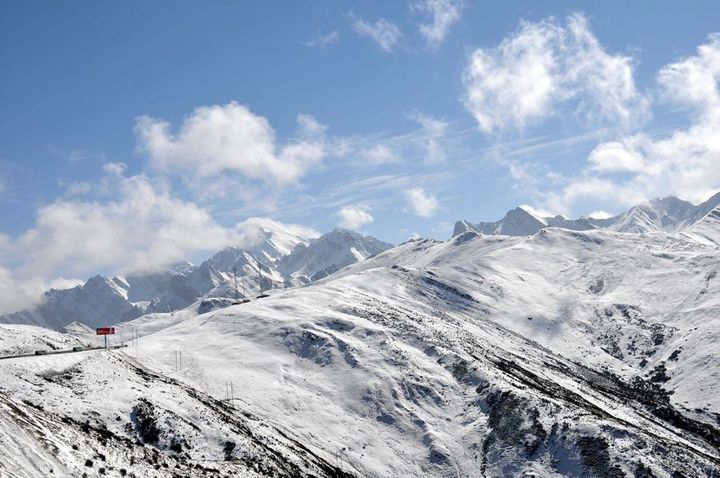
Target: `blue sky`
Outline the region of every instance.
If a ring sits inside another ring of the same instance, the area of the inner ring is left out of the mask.
[[[714,1],[609,1],[605,2],[412,0],[405,2],[188,2],[4,1],[0,9],[0,252],[5,252],[0,268],[11,283],[123,269],[123,258],[145,244],[171,250],[156,261],[201,256],[235,237],[236,224],[255,215],[326,231],[341,224],[395,243],[416,235],[447,238],[456,219],[493,220],[518,204],[570,216],[616,213],[643,199],[673,194],[698,202],[720,188],[717,124],[719,118],[720,40],[710,35],[720,30],[720,9]],[[128,238],[102,248],[103,228],[108,236]]]

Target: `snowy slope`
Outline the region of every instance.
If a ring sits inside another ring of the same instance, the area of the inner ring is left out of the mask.
[[[27,325],[0,325],[0,356],[7,356],[33,353],[38,350],[57,350],[70,349],[75,346],[82,346],[86,344],[85,340],[80,340],[72,336],[49,330],[45,328]]]
[[[600,230],[580,232],[551,228],[526,237],[480,235],[468,232],[446,242],[414,240],[344,269],[307,287],[278,291],[270,297],[197,315],[195,309],[148,315],[119,326],[118,338],[134,345],[120,352],[0,361],[4,381],[0,395],[26,415],[35,416],[37,408],[62,410],[79,424],[88,419],[95,429],[138,439],[132,410],[150,408],[162,425],[161,439],[125,449],[109,444],[40,414],[34,421],[53,424],[45,439],[39,439],[32,423],[18,418],[0,419],[0,441],[30,434],[36,451],[60,449],[29,461],[40,464],[56,455],[71,474],[91,455],[104,454],[116,470],[142,455],[138,476],[146,476],[156,449],[159,461],[174,463],[178,454],[169,448],[177,433],[191,445],[189,461],[231,472],[223,458],[223,440],[246,443],[240,450],[254,449],[253,440],[226,427],[230,416],[214,400],[225,399],[230,384],[242,419],[263,429],[252,435],[272,441],[285,429],[317,457],[357,476],[548,476],[598,477],[615,476],[716,476],[720,469],[720,379],[720,332],[716,325],[720,308],[717,249],[662,233],[639,235]],[[95,451],[79,454],[56,444],[69,436]],[[282,462],[299,460],[281,439]],[[0,450],[18,450],[30,438],[14,439]]]
[[[719,206],[712,210],[700,220],[695,223],[680,234],[701,243],[720,246],[720,206]]]
[[[640,236],[606,231],[578,232],[549,228],[529,237],[485,236],[467,233],[447,242],[413,241],[351,266],[311,286],[277,293],[272,297],[198,316],[189,311],[181,317],[134,321],[124,327],[142,333],[138,359],[208,393],[221,394],[225,383],[233,383],[240,399],[266,420],[286,425],[308,443],[342,456],[347,466],[369,476],[629,476],[649,470],[656,476],[712,476],[719,471],[720,333],[715,323],[720,309],[720,286],[714,273],[720,266],[717,250],[662,234]],[[186,364],[177,370],[173,350],[181,350]]]
[[[17,478],[101,476],[160,477],[229,477],[290,476],[351,477],[337,469],[332,457],[300,442],[286,429],[272,426],[257,417],[240,402],[219,400],[141,365],[124,353],[99,351],[64,355],[23,358],[2,361],[3,382],[0,386],[0,477]]]

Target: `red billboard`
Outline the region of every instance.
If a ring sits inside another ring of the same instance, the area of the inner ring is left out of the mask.
[[[115,334],[115,328],[113,327],[101,327],[96,329],[96,335],[110,335]]]

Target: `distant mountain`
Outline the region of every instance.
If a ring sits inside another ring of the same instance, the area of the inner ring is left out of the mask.
[[[468,231],[491,235],[525,236],[534,234],[545,227],[559,227],[572,230],[584,231],[594,229],[607,229],[619,232],[632,233],[645,233],[663,231],[671,233],[678,233],[688,230],[701,221],[720,205],[720,192],[703,203],[696,205],[673,196],[649,201],[633,207],[621,214],[607,219],[582,218],[576,219],[567,219],[562,216],[548,217],[540,217],[521,207],[509,211],[504,218],[494,222],[485,222],[473,223],[466,221],[458,221],[455,225],[453,237]],[[716,237],[699,232],[695,235],[689,235],[686,237]],[[714,243],[718,243],[717,239],[707,239]]]
[[[561,216],[549,217],[540,217],[521,207],[517,207],[507,213],[505,217],[498,221],[490,222],[471,223],[467,221],[458,221],[455,225],[453,237],[467,231],[471,231],[491,235],[499,235],[522,236],[531,235],[546,227],[561,227],[573,230],[587,230],[597,228],[597,224],[594,220],[586,218],[582,218],[574,220],[567,219]]]
[[[162,271],[134,275],[110,277],[97,276],[72,289],[47,291],[42,303],[34,308],[0,316],[0,323],[14,323],[38,325],[58,330],[74,322],[94,327],[130,320],[145,314],[183,309],[206,297],[252,297],[264,291],[305,284],[326,276],[348,265],[365,259],[390,248],[390,244],[340,228],[319,237],[315,234],[293,229],[284,229],[280,223],[263,219],[251,219],[253,245],[247,248],[229,247],[218,252],[198,266],[185,262],[174,265]]]
[[[389,249],[394,246],[370,236],[364,236],[345,229],[337,228],[331,232],[311,241],[306,245],[298,245],[291,254],[283,258],[279,263],[279,269],[283,275],[291,280],[303,277],[310,281],[314,281],[329,275],[345,266],[362,261]]]

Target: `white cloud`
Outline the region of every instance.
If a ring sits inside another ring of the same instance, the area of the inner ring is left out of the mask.
[[[614,216],[610,213],[605,211],[597,210],[599,211],[594,211],[589,214],[588,217],[594,219],[598,219],[602,220],[603,219],[607,219]]]
[[[360,152],[361,157],[369,163],[373,165],[379,165],[398,162],[399,159],[393,150],[388,146],[380,144],[364,150]]]
[[[503,40],[497,48],[477,49],[471,56],[463,77],[465,88],[464,105],[477,121],[481,130],[487,134],[511,128],[523,128],[536,121],[553,115],[558,105],[573,102],[575,114],[591,122],[603,121],[629,126],[646,113],[646,99],[635,87],[631,57],[608,54],[589,28],[586,18],[580,14],[572,14],[563,25],[553,18],[535,23],[522,21],[518,32]]]
[[[110,162],[103,164],[102,169],[103,173],[107,175],[119,177],[123,176],[127,168],[126,164],[119,162]]]
[[[423,147],[426,153],[426,163],[438,163],[446,160],[446,153],[441,144],[442,139],[446,134],[448,127],[448,123],[444,121],[431,116],[416,112],[410,115],[410,118],[416,121],[422,127],[422,139]]]
[[[100,152],[90,151],[86,149],[63,150],[52,145],[49,145],[48,148],[52,154],[68,162],[75,162],[91,160],[96,160],[105,161],[105,155]]]
[[[439,204],[435,196],[428,194],[420,187],[405,190],[405,196],[407,205],[413,214],[420,217],[432,217],[439,208]]]
[[[535,208],[528,205],[524,204],[519,206],[521,208],[528,212],[536,217],[541,218],[552,217],[556,215],[549,211],[548,210]]]
[[[79,285],[82,281],[70,279],[59,278],[49,281],[38,279],[17,279],[9,269],[0,266],[0,314],[3,314],[20,310],[38,302],[41,298],[44,292],[52,288],[59,289],[66,289]]]
[[[665,66],[658,74],[658,81],[667,100],[680,104],[696,107],[703,115],[705,120],[717,115],[720,108],[720,94],[718,90],[718,81],[720,77],[720,34],[711,34],[707,43],[699,47],[696,55]]]
[[[385,52],[391,52],[402,37],[402,33],[395,24],[383,18],[378,19],[375,23],[369,23],[358,17],[353,23],[353,27],[356,33],[371,39]]]
[[[696,55],[671,63],[660,70],[657,76],[659,88],[658,101],[689,109],[690,125],[675,130],[665,136],[653,137],[643,134],[637,134],[600,144],[589,154],[587,166],[579,175],[569,178],[561,190],[548,193],[546,197],[548,204],[567,210],[580,198],[627,206],[656,197],[662,197],[672,194],[697,203],[705,200],[720,189],[720,36],[712,35],[706,44],[699,47]],[[626,173],[619,178],[609,174],[618,172]]]
[[[589,155],[588,160],[591,164],[592,169],[603,172],[635,172],[642,171],[645,167],[642,156],[635,150],[635,146],[627,142],[623,143],[614,141],[601,144],[594,148]]]
[[[318,34],[310,39],[302,43],[307,47],[312,48],[325,48],[329,46],[333,45],[339,42],[340,38],[340,33],[336,30],[325,34]]]
[[[309,239],[316,238],[322,235],[317,231],[304,225],[283,223],[268,218],[252,217],[238,224],[234,228],[234,239],[233,244],[237,246],[249,248],[257,245],[266,239],[266,231],[281,231],[280,238],[284,233]],[[277,241],[278,247],[285,247],[287,253],[291,252],[287,246],[282,246],[281,241]]]
[[[135,128],[140,150],[146,152],[153,167],[159,171],[169,173],[180,173],[203,177],[213,177],[230,171],[239,173],[245,177],[281,184],[292,183],[306,173],[308,169],[322,160],[325,155],[325,146],[320,125],[310,115],[299,115],[298,120],[300,127],[299,138],[282,146],[277,145],[275,133],[267,119],[251,112],[248,108],[233,101],[225,105],[203,106],[196,109],[186,118],[176,134],[172,134],[170,123],[146,116],[137,119]]]
[[[338,213],[340,220],[339,225],[345,228],[355,230],[360,228],[365,225],[373,222],[373,218],[369,211],[368,207],[361,204],[343,207]]]
[[[81,275],[104,269],[127,271],[152,269],[186,258],[194,252],[215,250],[233,242],[234,232],[218,225],[206,210],[192,203],[175,198],[166,191],[158,190],[146,176],[119,178],[115,188],[116,197],[108,202],[58,200],[38,210],[35,226],[20,236],[13,244],[14,255],[22,260],[18,270],[24,277],[51,277],[58,273]]]
[[[297,136],[300,138],[309,142],[323,140],[327,130],[327,126],[318,122],[312,115],[302,113],[297,115],[296,120],[298,124],[298,129]]]
[[[457,22],[461,17],[461,12],[465,3],[461,0],[418,0],[413,5],[413,9],[417,12],[430,17],[430,22],[420,24],[419,28],[420,32],[425,38],[429,46],[434,48],[443,42],[453,24]]]
[[[261,229],[274,228],[305,237],[318,237],[318,232],[303,226],[279,223],[270,219],[252,218],[229,228],[217,223],[207,209],[175,197],[166,189],[144,175],[125,177],[119,168],[106,167],[104,176],[91,189],[107,200],[74,200],[60,199],[39,209],[34,226],[15,239],[0,234],[0,313],[16,310],[36,304],[48,287],[75,286],[78,281],[54,278],[60,276],[83,277],[97,273],[128,273],[157,270],[172,263],[190,258],[197,253],[214,252],[229,245],[251,247],[264,238]]]

